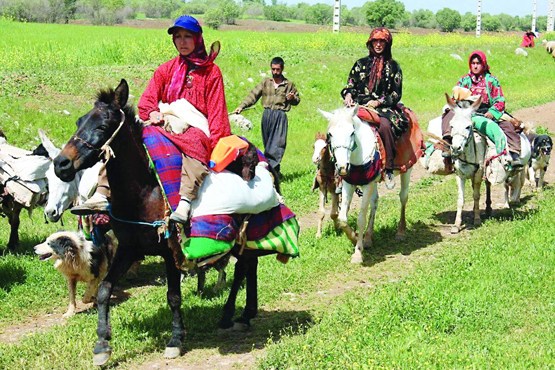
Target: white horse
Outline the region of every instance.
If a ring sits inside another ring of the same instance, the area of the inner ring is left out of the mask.
[[[348,175],[353,166],[359,166],[372,165],[375,160],[379,161],[376,136],[369,124],[362,121],[357,117],[358,107],[351,108],[340,108],[332,112],[318,111],[329,121],[328,130],[329,145],[336,162],[337,173],[343,177]],[[378,201],[377,184],[381,177],[379,171],[376,177],[364,184],[359,185],[363,193],[357,224],[358,233],[354,232],[347,224],[348,214],[354,191],[356,187],[343,179],[342,196],[339,215],[339,223],[349,239],[355,244],[355,249],[351,259],[351,263],[361,263],[363,249],[371,247],[372,243],[373,229]],[[406,230],[405,210],[408,197],[408,191],[411,169],[401,174],[401,188],[400,192],[401,208],[401,214],[396,237],[400,239],[404,238]],[[367,226],[366,221],[369,205],[371,209]]]

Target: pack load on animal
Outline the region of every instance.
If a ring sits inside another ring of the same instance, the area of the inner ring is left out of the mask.
[[[220,139],[214,148],[209,163],[209,168],[216,172],[220,172],[228,166],[233,161],[239,157],[240,155],[245,153],[248,148],[248,144],[246,141],[235,135],[229,135],[231,136],[224,137]]]
[[[49,159],[38,155],[34,155],[29,151],[25,150],[6,144],[0,144],[0,182],[9,194],[19,203],[28,208],[45,200],[47,191],[46,171],[48,170],[50,163]]]

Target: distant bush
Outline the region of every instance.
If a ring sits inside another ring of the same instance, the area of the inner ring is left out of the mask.
[[[404,4],[402,2],[394,0],[377,0],[365,4],[367,24],[374,27],[379,26],[394,28],[398,22],[402,22],[406,17]]]
[[[285,21],[287,18],[287,12],[288,14],[287,7],[284,5],[273,5],[271,6],[265,6],[263,11],[264,13],[264,17],[269,20],[274,21]]]
[[[333,13],[333,8],[331,5],[321,4],[315,4],[307,9],[305,15],[305,22],[312,24],[324,25],[332,23]]]
[[[224,22],[224,16],[223,12],[220,8],[216,7],[212,7],[214,8],[208,9],[204,15],[204,23],[209,27],[213,29],[219,29],[220,27]]]
[[[456,29],[460,27],[461,23],[461,18],[460,14],[456,11],[448,8],[443,8],[436,13],[436,20],[438,25],[441,30],[447,32],[451,32]]]

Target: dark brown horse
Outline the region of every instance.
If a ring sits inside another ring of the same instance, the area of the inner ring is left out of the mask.
[[[167,295],[168,303],[172,312],[172,335],[165,351],[165,357],[174,358],[180,355],[185,333],[181,310],[180,266],[183,256],[175,235],[166,240],[161,233],[164,229],[165,208],[162,190],[149,164],[142,140],[142,125],[135,121],[135,112],[127,103],[129,91],[127,82],[123,79],[115,90],[100,91],[93,109],[77,120],[78,128],[54,162],[56,174],[64,181],[70,181],[77,171],[91,166],[100,160],[103,153],[113,151],[113,156],[106,162],[107,174],[111,189],[112,228],[120,243],[108,274],[100,285],[97,298],[98,314],[97,340],[94,350],[93,364],[102,366],[109,360],[111,353],[109,342],[111,335],[109,316],[109,301],[114,286],[134,262],[141,259],[146,255],[159,255],[165,260],[168,288]],[[232,327],[237,293],[243,280],[247,279],[247,301],[242,316],[235,321],[239,325],[248,325],[257,312],[257,272],[258,256],[266,253],[255,251],[245,251],[240,256],[237,248],[231,251],[238,257],[231,289],[220,324],[222,328]],[[105,149],[108,143],[111,149]]]

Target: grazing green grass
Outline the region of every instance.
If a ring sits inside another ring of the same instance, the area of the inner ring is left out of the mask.
[[[373,248],[366,253],[364,266],[350,265],[351,244],[327,224],[322,240],[313,239],[314,229],[303,229],[300,238],[301,257],[283,266],[270,257],[260,260],[259,286],[261,313],[247,339],[223,336],[215,329],[228,291],[214,293],[215,274],[209,274],[207,297],[196,297],[193,278],[183,282],[183,309],[187,330],[186,351],[197,353],[199,363],[214,350],[223,353],[247,352],[267,346],[267,354],[258,365],[262,368],[366,368],[435,367],[448,368],[549,367],[553,362],[553,288],[548,281],[553,278],[552,189],[528,199],[526,206],[487,221],[482,227],[446,240],[437,230],[437,224],[452,222],[457,189],[453,178],[428,177],[412,186],[407,214],[408,234],[406,242],[393,241],[399,206],[397,197],[387,196],[380,199]],[[39,144],[37,130],[42,127],[58,146],[63,144],[74,131],[76,119],[90,109],[99,89],[116,86],[121,78],[128,80],[135,104],[156,67],[176,54],[165,30],[59,25],[23,24],[0,20],[0,125],[11,144],[30,150]],[[297,84],[303,101],[290,112],[289,142],[282,169],[285,175],[283,189],[287,203],[301,217],[316,209],[317,195],[310,192],[314,169],[310,160],[315,132],[326,130],[326,122],[316,109],[332,110],[341,106],[339,94],[354,60],[365,55],[366,34],[229,32],[206,30],[206,44],[220,39],[223,48],[217,61],[224,75],[228,108],[233,110],[269,69],[269,60],[278,54],[285,59],[287,76]],[[467,54],[479,48],[487,52],[492,71],[502,82],[510,111],[551,101],[555,93],[552,82],[553,60],[540,48],[530,50],[527,58],[514,55],[520,36],[486,36],[394,34],[394,56],[404,69],[404,103],[415,111],[423,127],[442,110],[443,96],[467,70]],[[59,228],[75,229],[75,221],[66,215],[64,226],[44,223],[40,208],[30,218],[22,214],[21,243],[15,254],[0,257],[0,334],[11,327],[45,319],[50,313],[59,318],[68,305],[64,279],[49,264],[38,262],[31,248]],[[121,283],[128,296],[120,297],[112,307],[113,348],[112,367],[136,369],[146,358],[158,358],[170,334],[170,314],[166,303],[163,270],[159,258],[148,258],[141,267],[139,279],[129,277]],[[0,368],[13,369],[27,368],[90,369],[96,326],[95,309],[54,325],[31,331],[11,344],[0,343]],[[242,134],[261,147],[259,123],[262,111],[259,105],[243,113],[256,124],[253,130]],[[0,220],[0,249],[7,243],[9,230],[6,220]],[[245,299],[243,290],[238,299],[241,308]],[[361,280],[372,286],[357,288]],[[458,53],[464,62],[449,56]],[[333,298],[323,293],[335,291]]]

